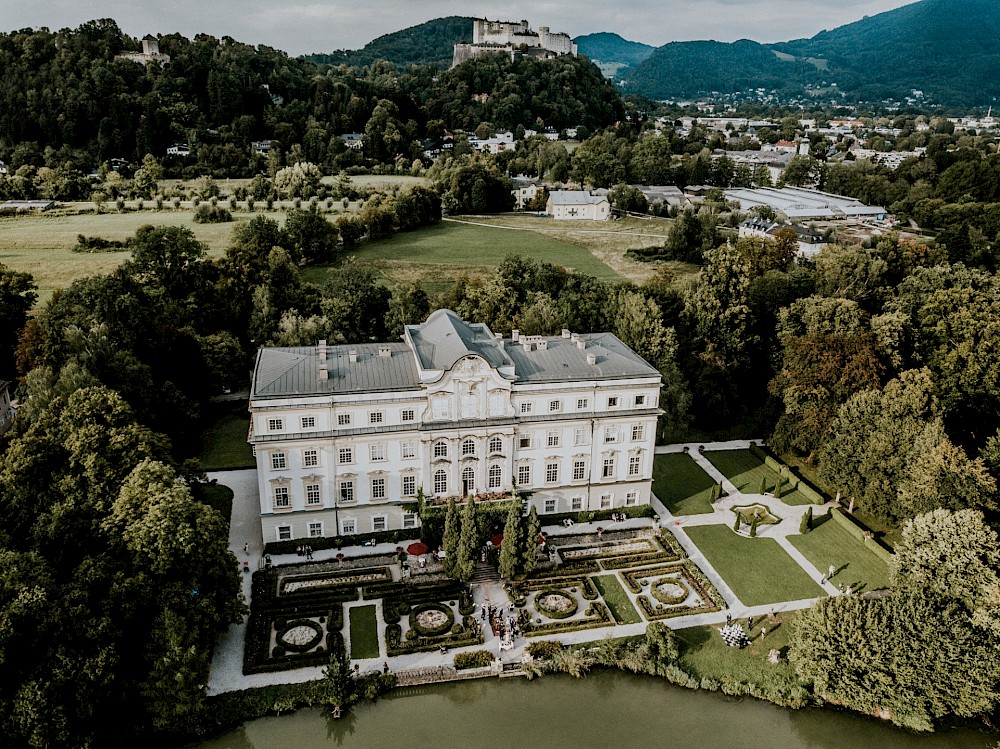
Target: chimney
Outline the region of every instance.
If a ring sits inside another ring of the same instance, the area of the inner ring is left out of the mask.
[[[580,341],[580,334],[578,333],[572,333],[571,336],[571,342],[576,343]]]
[[[519,329],[512,329],[511,336],[512,342],[518,342],[520,337],[520,333]]]
[[[356,363],[358,360],[358,354],[356,350],[350,350],[348,355],[349,359],[349,363]]]
[[[577,339],[576,344],[578,349],[581,350],[585,350],[586,348],[586,341],[582,339]]]
[[[381,358],[387,358],[391,357],[391,349],[386,345],[380,345],[378,349],[378,356]]]
[[[544,340],[540,340],[538,343],[538,349],[541,350],[547,350],[547,347],[548,341]]]
[[[318,357],[321,361],[325,361],[327,357],[327,343],[326,339],[320,339],[318,342]]]
[[[570,339],[571,337],[571,333],[569,329],[562,329],[561,333],[561,337],[564,339]]]
[[[325,381],[329,379],[329,374],[328,369],[325,364],[320,366],[319,371],[319,381]]]
[[[587,357],[587,364],[590,365],[596,365],[596,358],[597,358],[595,354],[588,354]]]
[[[532,345],[530,342],[526,341],[521,344],[523,345],[522,346],[524,351],[529,352],[532,350]]]

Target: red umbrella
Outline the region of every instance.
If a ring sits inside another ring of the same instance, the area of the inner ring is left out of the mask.
[[[408,546],[406,550],[408,554],[415,556],[419,556],[428,552],[429,548],[427,545],[421,542],[414,542]]]
[[[501,547],[503,539],[503,534],[495,534],[491,539],[492,544],[496,547]]]

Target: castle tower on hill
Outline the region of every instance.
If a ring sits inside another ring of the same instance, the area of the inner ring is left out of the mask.
[[[158,42],[157,38],[151,35],[147,35],[141,40],[142,48],[142,52],[134,53],[124,53],[117,56],[121,59],[125,59],[145,65],[148,62],[154,62],[162,66],[166,65],[170,60],[170,56],[159,51]]]
[[[531,29],[527,20],[516,22],[490,21],[486,19],[473,19],[473,43],[457,43],[454,48],[453,67],[473,58],[491,54],[505,54],[512,60],[519,56],[527,55],[543,59],[549,59],[564,55],[577,55],[577,46],[566,33],[552,33],[548,27],[542,26],[536,32]]]

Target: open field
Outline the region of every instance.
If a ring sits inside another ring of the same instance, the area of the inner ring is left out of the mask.
[[[713,512],[711,501],[712,489],[715,485],[712,479],[690,456],[683,453],[669,453],[655,455],[653,467],[653,492],[674,515],[708,514]]]
[[[834,583],[852,587],[854,591],[860,592],[889,587],[889,572],[886,564],[830,516],[826,515],[815,518],[813,530],[806,534],[789,536],[789,541],[818,569],[824,572],[832,565],[839,570],[833,579]]]
[[[818,597],[826,595],[819,585],[771,538],[745,538],[737,535],[725,524],[686,527],[686,532],[743,603],[749,606]]]
[[[763,460],[747,450],[722,450],[718,451],[705,451],[704,456],[735,485],[737,489],[745,494],[756,494],[760,492],[761,480],[765,481],[766,491],[773,492],[780,475],[764,464]],[[782,501],[790,505],[808,505],[813,503],[797,489],[787,492],[787,482],[781,496]]]

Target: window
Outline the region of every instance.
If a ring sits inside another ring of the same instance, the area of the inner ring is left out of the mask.
[[[401,420],[404,422],[411,422],[415,420],[415,411],[412,409],[406,409],[401,412]]]
[[[374,462],[385,461],[385,445],[382,443],[378,443],[370,445],[370,460]]]
[[[494,437],[489,440],[488,446],[488,450],[490,454],[502,453],[502,439],[499,437]]]
[[[551,462],[546,464],[546,470],[545,475],[547,483],[553,483],[558,481],[558,462]]]
[[[413,475],[404,475],[402,478],[402,495],[407,497],[416,495],[416,477]]]
[[[341,529],[342,535],[352,535],[357,532],[356,527],[356,520],[352,518],[348,519],[341,520]]]
[[[371,481],[371,495],[373,499],[384,499],[386,495],[386,478],[373,478]]]
[[[555,513],[557,509],[557,499],[546,499],[544,503],[544,513],[549,514]]]
[[[531,436],[527,434],[520,434],[519,437],[519,449],[531,449]]]
[[[560,431],[548,431],[546,436],[547,438],[547,447],[558,447],[560,444]]]
[[[583,497],[571,497],[571,511],[581,511],[583,507]]]
[[[303,453],[303,467],[314,467],[318,466],[318,454],[317,450],[313,449],[311,450],[305,450]]]
[[[604,443],[613,443],[618,442],[619,434],[617,428],[606,428],[605,430]]]
[[[290,525],[281,525],[276,527],[276,534],[277,540],[282,541],[286,541],[291,540],[292,536],[292,530]]]
[[[528,402],[522,402],[520,405],[520,414],[530,414],[532,411],[532,403]]]
[[[474,469],[470,467],[466,467],[462,472],[463,495],[470,495],[475,494],[475,473]]]
[[[560,400],[551,400],[549,403],[549,412],[557,412],[561,411],[562,404]]]
[[[603,460],[602,478],[607,478],[614,477],[615,473],[615,461],[614,457],[608,457]]]
[[[274,488],[274,508],[286,508],[290,507],[290,503],[289,488],[286,486],[278,486]]]
[[[613,397],[608,397],[607,404],[609,408],[614,408],[618,406],[618,396],[611,396]]]
[[[412,529],[416,527],[416,513],[403,513],[402,520],[402,527],[405,529]]]
[[[340,481],[340,500],[346,502],[351,502],[355,500],[354,486],[354,482],[350,480]]]
[[[308,525],[308,536],[311,538],[319,538],[323,536],[323,522],[310,522]]]
[[[637,407],[645,405],[646,399],[646,395],[636,395],[634,399],[634,405]]]
[[[588,409],[589,405],[589,399],[585,398],[579,398],[577,401],[577,410],[583,411]]]
[[[369,418],[370,424],[379,424],[383,423],[384,416],[382,411],[374,411],[369,414]]]
[[[282,452],[276,452],[271,454],[271,468],[275,470],[284,469],[286,468],[286,455]]]
[[[301,418],[301,429],[311,429],[315,428],[315,416],[307,416]]]
[[[306,496],[306,505],[317,505],[321,504],[320,484],[307,484],[305,488]]]
[[[387,530],[387,518],[384,516],[374,516],[372,522],[372,526],[373,532],[383,532]]]
[[[437,470],[434,475],[434,490],[435,494],[443,494],[447,492],[447,473],[443,470]]]
[[[447,443],[443,441],[439,441],[434,444],[433,449],[433,456],[436,458],[446,458],[448,454],[448,447]]]
[[[461,454],[464,456],[470,456],[475,455],[475,442],[471,439],[467,439],[462,442],[461,449]]]
[[[629,458],[628,476],[636,476],[640,475],[642,459],[640,456],[633,456]]]
[[[613,507],[613,494],[607,493],[609,494],[602,494],[600,500],[600,505],[601,509],[607,509]]]
[[[631,437],[632,441],[642,441],[644,438],[644,425],[632,425]]]
[[[586,476],[586,465],[585,461],[574,461],[573,468],[573,480],[577,481],[584,480]]]
[[[637,504],[638,494],[637,492],[627,492],[626,497],[625,504],[629,506],[633,506]]]
[[[585,428],[574,428],[574,445],[579,446],[588,444],[589,440],[589,431]]]
[[[346,413],[344,414],[338,414],[338,426],[351,426],[351,414]]]
[[[353,448],[347,447],[341,447],[338,451],[338,462],[341,464],[348,464],[353,462]]]
[[[268,431],[283,431],[283,419],[279,418],[272,418],[268,420]]]
[[[522,465],[518,467],[518,484],[522,486],[526,486],[531,484],[531,470],[530,465]]]
[[[488,479],[488,489],[497,489],[501,488],[502,482],[502,468],[498,465],[494,465],[489,468]]]

